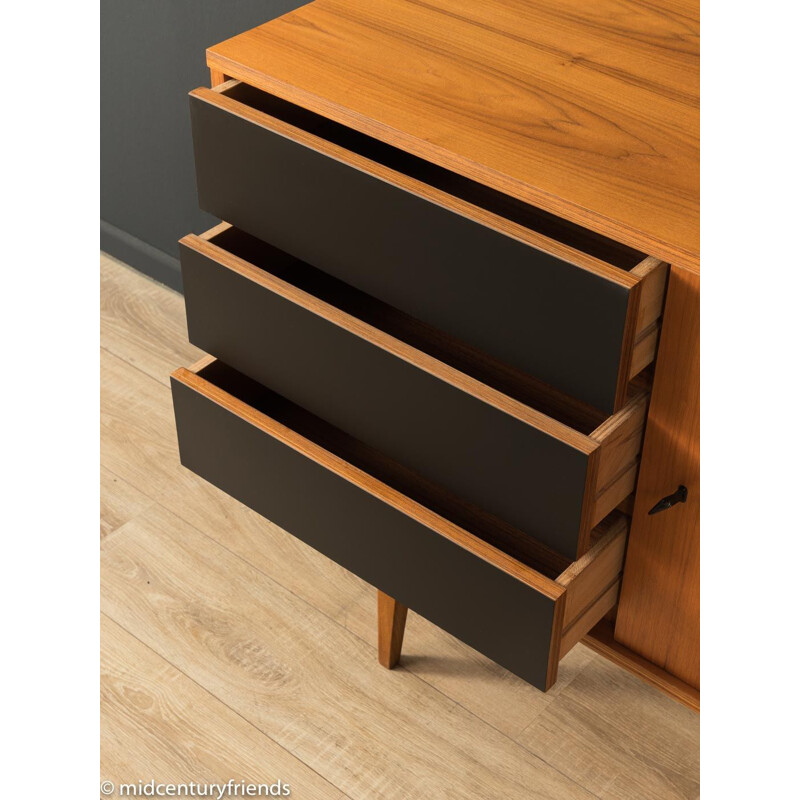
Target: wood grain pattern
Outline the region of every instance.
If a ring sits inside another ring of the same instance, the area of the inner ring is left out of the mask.
[[[379,590],[377,590],[378,659],[380,664],[389,669],[394,668],[399,661],[401,653],[408,608]]]
[[[226,82],[228,79],[225,74],[221,71],[212,67],[210,69],[210,86],[213,87],[218,86]]]
[[[345,795],[257,728],[105,615],[101,615],[101,772],[103,779],[121,783],[136,783],[139,779],[176,783],[223,783],[230,778],[255,783],[273,784],[280,778],[299,794],[319,800],[344,800]]]
[[[104,460],[112,464],[149,497],[154,497],[198,530],[328,616],[339,620],[355,631],[375,652],[375,590],[346,570],[199,478],[181,469],[174,437],[174,421],[168,389],[132,366],[107,354],[104,358],[103,426],[102,431]],[[417,615],[410,615],[410,632],[402,668],[409,669],[503,731],[520,732],[591,659],[586,651],[573,650],[559,666],[559,681],[546,695]],[[476,694],[473,680],[479,680],[484,689]],[[145,328],[139,334],[145,338],[153,333]],[[129,402],[128,397],[137,397],[136,405]],[[137,278],[142,285],[148,282],[144,277]],[[146,419],[149,424],[142,429],[141,420]],[[129,287],[121,280],[117,287]]]
[[[567,775],[588,787],[597,797],[612,800],[674,800],[699,797],[699,716],[633,675],[615,669],[610,662],[601,659],[594,669],[581,671],[560,694],[557,702],[547,707],[519,737],[533,753],[555,765]]]
[[[597,474],[592,495],[594,504],[590,514],[590,528],[594,527],[633,491],[640,455],[648,402],[648,392],[634,391],[630,400],[624,409],[609,418],[589,436],[600,445],[597,458]]]
[[[103,466],[101,470],[100,491],[101,500],[100,515],[100,530],[102,539],[109,535],[150,506],[153,501],[145,494]]]
[[[658,359],[633,516],[633,535],[630,541],[615,634],[618,641],[692,686],[699,688],[700,670],[699,625],[699,511],[700,507],[699,466],[699,276],[687,270],[673,267],[670,276]],[[647,512],[659,499],[673,492],[681,483],[689,489],[687,502],[650,517]]]
[[[607,514],[624,503],[627,498],[631,496],[634,490],[639,467],[638,458],[610,482],[606,488],[601,490],[595,495],[592,519],[601,520]]]
[[[663,309],[666,283],[669,271],[669,265],[655,257],[648,257],[631,270],[632,274],[641,279],[641,292],[636,325],[637,337],[659,319]]]
[[[617,377],[615,397],[613,409],[617,411],[621,409],[628,396],[631,377],[631,368],[637,336],[636,325],[640,304],[642,285],[640,282],[630,290],[629,301],[626,311],[624,334],[622,341],[620,362]]]
[[[102,459],[105,466],[152,500],[175,511],[188,523],[267,574],[273,574],[277,564],[282,564],[281,583],[290,591],[305,599],[328,616],[334,617],[361,595],[365,585],[361,580],[278,527],[180,466],[170,391],[166,386],[112,355],[102,350],[102,416],[101,421]]]
[[[203,353],[187,342],[185,312],[181,295],[171,292],[164,292],[162,285],[123,265],[105,253],[100,254],[100,284],[101,346],[167,386],[169,373],[179,364],[195,361]]]
[[[563,627],[568,628],[585,612],[587,608],[617,580],[621,574],[628,531],[628,522],[624,517],[620,516],[610,524],[602,539],[585,555],[576,561],[555,580],[567,588]]]
[[[642,0],[597,3],[506,0],[489,4],[474,0],[431,0],[414,2],[357,0],[321,0],[208,49],[209,66],[542,208],[673,263],[699,268],[699,15],[695,3],[677,2],[655,8]]]
[[[364,583],[344,569],[180,466],[170,391],[160,374],[151,376],[131,365],[129,354],[123,349],[118,357],[103,349],[101,353],[101,455],[104,466],[125,482],[163,505],[178,510],[183,519],[268,573],[277,561],[287,566],[282,581],[287,588],[306,598],[326,614],[333,616],[355,600]],[[110,304],[119,311],[118,326],[129,317],[124,305],[139,296],[148,297],[151,281],[126,267],[114,265],[113,280],[104,285],[103,292],[115,295]],[[129,329],[126,339],[133,354],[141,348],[149,349],[162,335],[156,326]],[[167,302],[162,306],[166,316],[161,324],[168,329],[175,325],[184,325],[179,341],[186,342],[184,313],[178,305]],[[166,300],[173,298],[180,303],[180,296],[161,286],[159,290]]]
[[[618,599],[629,524],[628,517],[617,515],[604,522],[595,533],[596,542],[592,549],[574,563],[555,580],[567,588],[559,649],[559,660],[563,658],[601,619],[615,607]]]
[[[583,669],[589,668],[595,655],[581,645],[573,648],[559,664],[557,681],[545,694],[455,637],[442,630],[418,614],[408,613],[401,661],[395,670],[396,674],[407,671],[417,676],[471,712],[514,740],[534,719],[548,707]],[[375,622],[375,590],[369,587],[364,593],[336,616],[337,621],[367,644],[374,651],[377,646],[377,632]]]
[[[634,377],[655,360],[660,330],[660,324],[656,321],[640,333],[635,340],[631,362],[630,376]]]
[[[648,289],[644,313],[653,303],[652,294],[661,286],[649,264],[667,265],[635,252],[614,253],[612,245],[596,250],[597,236],[583,229],[559,230],[536,209],[501,195],[500,201],[485,188],[428,164],[235,80],[214,91],[200,88],[190,95],[199,196],[201,207],[383,299],[433,324],[446,318],[449,332],[489,351],[498,349],[519,368],[536,374],[608,412],[621,408],[631,373],[631,357],[640,328],[639,290]],[[560,341],[574,335],[577,343],[566,360],[582,364],[565,375],[542,354],[518,349],[492,331],[503,324],[492,321],[512,299],[503,297],[503,285],[533,280],[534,287],[520,286],[520,297],[531,294],[524,309],[510,305],[507,318],[519,321],[518,341],[531,334],[538,342],[548,337],[533,321],[539,320]],[[420,282],[420,296],[426,296],[425,285],[438,286],[439,272],[458,274],[468,287],[473,281],[486,283],[473,297],[454,283],[453,309],[485,297],[466,317],[409,297],[391,285],[401,277]],[[451,256],[442,262],[430,249],[404,244],[408,225],[440,229],[442,250]],[[296,220],[311,216],[318,218],[319,244],[311,247]],[[315,176],[312,190],[300,200],[291,192],[298,172]],[[501,259],[495,281],[483,275],[493,250],[510,250]],[[583,330],[591,312],[610,337],[608,350],[599,344],[607,339],[596,329]],[[342,217],[337,212],[340,191],[348,191],[353,209]],[[467,321],[475,312],[487,315],[486,330],[479,334]],[[366,229],[383,232],[372,239],[353,220],[367,220],[375,209],[376,217]],[[376,281],[370,266],[376,256],[385,264],[386,276]],[[609,285],[595,285],[593,303],[582,293],[599,277]],[[591,389],[582,382],[599,369],[604,377]],[[559,296],[561,281],[567,281],[575,299]],[[537,306],[533,299],[552,291],[552,303]],[[372,243],[365,250],[353,244],[363,239]],[[368,179],[368,174],[382,179],[378,185]],[[472,260],[484,246],[489,252]],[[399,218],[390,211],[400,205]],[[403,256],[393,256],[399,246]]]
[[[563,658],[569,651],[583,639],[600,620],[617,605],[621,582],[619,577],[597,597],[569,627],[565,627],[562,633],[559,649],[559,657]]]
[[[591,438],[602,446],[598,474],[598,483],[601,488],[611,481],[616,474],[634,460],[641,447],[641,432],[645,422],[648,399],[648,393],[641,391],[634,393],[625,408],[616,414],[611,416],[590,434]]]
[[[439,360],[448,363],[483,384],[488,385],[530,407],[587,435],[600,426],[609,417],[605,413],[564,393],[526,373],[494,358],[461,340],[350,287],[303,264],[306,292],[316,285],[323,287],[329,304],[341,307],[344,302],[351,314]],[[290,257],[259,242],[260,251],[251,251],[255,240],[227,223],[221,223],[197,237],[192,234],[183,238],[180,244],[267,288],[271,286],[258,280],[260,274],[273,272]],[[196,239],[204,240],[208,245],[195,246]],[[640,387],[628,388],[631,398]],[[334,283],[337,287],[331,298],[331,287]],[[297,268],[301,262],[292,262]]]
[[[147,486],[147,494],[158,501],[163,492],[189,489],[198,480],[180,468],[173,414],[152,413],[169,399],[169,388],[134,367],[129,363],[103,349],[100,356],[101,388],[101,456],[104,466],[112,473],[140,491]]]
[[[104,549],[102,608],[105,614],[198,685],[215,695],[230,709],[350,797],[396,798],[452,795],[455,786],[464,797],[497,793],[510,798],[530,798],[530,786],[550,800],[589,800],[591,795],[411,674],[382,669],[367,646],[337,624],[161,507],[156,507],[115,535]]]
[[[629,379],[633,378],[655,360],[660,329],[660,323],[664,302],[666,283],[670,266],[656,258],[649,257],[633,269],[632,273],[641,278],[639,305],[636,326],[636,330],[629,372]]]

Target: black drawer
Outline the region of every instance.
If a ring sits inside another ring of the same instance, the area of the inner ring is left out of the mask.
[[[172,390],[182,464],[388,594],[540,688],[546,689],[555,681],[559,659],[612,607],[617,600],[627,528],[624,516],[607,521],[596,532],[594,548],[560,573],[537,567],[535,552],[510,556],[487,529],[479,536],[431,509],[427,501],[437,502],[429,490],[388,467],[360,444],[226,366],[206,359],[191,370],[179,369],[172,376]]]
[[[214,89],[197,89],[190,98],[199,203],[202,208],[363,291],[606,413],[613,413],[624,404],[627,381],[653,358],[667,266],[345,127],[242,84],[230,82]]]
[[[634,490],[647,397],[639,392],[623,409],[607,419],[597,416],[578,430],[572,420],[555,419],[528,404],[537,396],[530,383],[509,381],[507,373],[415,320],[248,235],[224,224],[203,237],[190,236],[181,241],[181,258],[190,342],[425,479],[489,526],[503,527],[509,540],[530,538],[571,560],[588,549],[591,530]],[[508,384],[500,392],[492,379]],[[517,388],[523,399],[507,393]]]

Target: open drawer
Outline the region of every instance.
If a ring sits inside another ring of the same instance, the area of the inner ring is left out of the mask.
[[[554,393],[393,308],[225,223],[201,236],[188,236],[181,241],[181,261],[190,341],[232,367],[429,480],[514,537],[531,537],[570,560],[587,551],[592,529],[632,493],[638,469],[648,394],[634,388],[625,407],[610,417]]]
[[[628,381],[654,359],[668,265],[243,83],[230,81],[213,89],[195,89],[190,98],[199,205],[205,210],[370,295],[609,415],[623,407]]]
[[[517,542],[511,555],[502,534],[480,524],[474,530],[468,515],[451,511],[447,498],[439,499],[436,490],[387,459],[220,362],[207,358],[191,369],[180,368],[172,375],[172,390],[182,464],[381,590],[544,691],[555,682],[559,659],[613,607],[618,596],[627,532],[627,518],[620,514],[608,519],[595,531],[593,548],[574,563],[541,564],[534,542]]]

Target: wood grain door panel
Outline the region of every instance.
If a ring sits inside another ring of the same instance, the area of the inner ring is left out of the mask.
[[[663,327],[634,508],[631,536],[615,632],[616,640],[698,689],[700,674],[700,530],[699,407],[700,377],[699,335],[700,331],[699,274],[673,267],[670,275]],[[688,488],[687,501],[654,515],[647,514],[654,504],[682,484]]]

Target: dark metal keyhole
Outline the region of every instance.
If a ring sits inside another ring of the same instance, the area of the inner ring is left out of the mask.
[[[665,497],[660,500],[649,510],[648,514],[652,515],[668,509],[677,504],[686,502],[688,495],[688,490],[686,486],[680,485],[674,493]]]

